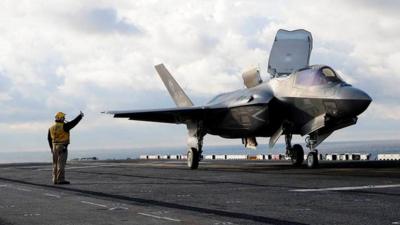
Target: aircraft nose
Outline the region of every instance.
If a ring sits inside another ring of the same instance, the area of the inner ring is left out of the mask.
[[[368,107],[372,100],[370,96],[368,94],[361,90],[353,87],[342,87],[339,94],[340,98],[344,100],[343,108],[346,113],[352,115],[352,116],[356,116],[360,114],[365,111]]]

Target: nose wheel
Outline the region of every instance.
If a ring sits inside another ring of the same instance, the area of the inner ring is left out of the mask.
[[[316,168],[319,166],[318,151],[318,150],[314,148],[314,147],[317,142],[314,135],[310,135],[305,139],[308,149],[309,147],[310,151],[307,156],[307,167],[310,168]]]
[[[318,155],[316,150],[314,151],[312,151],[308,153],[307,158],[307,167],[310,168],[314,168],[318,167],[319,164],[318,159]]]

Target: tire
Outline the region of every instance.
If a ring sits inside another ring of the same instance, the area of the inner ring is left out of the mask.
[[[314,152],[310,152],[307,157],[307,164],[308,168],[314,168],[318,167],[318,157],[317,153],[313,151]]]
[[[199,165],[199,153],[197,149],[193,148],[192,148],[188,150],[187,155],[187,164],[189,168],[193,170],[193,169],[197,169]]]
[[[295,144],[292,148],[291,157],[292,165],[297,166],[303,165],[302,164],[304,160],[304,152],[302,146],[298,144]]]

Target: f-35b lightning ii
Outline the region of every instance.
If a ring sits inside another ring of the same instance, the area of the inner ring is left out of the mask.
[[[272,75],[270,80],[263,82],[257,67],[242,74],[246,88],[226,93],[219,94],[206,104],[202,106],[195,106],[164,66],[163,64],[156,65],[155,68],[178,108],[147,110],[111,111],[107,112],[117,118],[127,118],[134,120],[181,124],[186,124],[188,132],[187,166],[192,169],[198,168],[202,153],[203,137],[207,134],[218,135],[225,138],[240,138],[245,146],[255,148],[257,144],[256,137],[270,137],[269,145],[271,149],[281,135],[285,135],[286,152],[291,158],[293,165],[302,165],[304,157],[304,152],[301,145],[291,143],[292,135],[307,135],[306,144],[310,151],[307,156],[307,166],[313,168],[318,166],[318,153],[316,147],[334,131],[348,126],[356,124],[358,115],[367,109],[372,100],[365,92],[352,86],[344,81],[331,67],[324,65],[309,65],[309,60],[312,48],[312,34],[305,30],[278,30],[270,54],[268,65],[268,72]]]

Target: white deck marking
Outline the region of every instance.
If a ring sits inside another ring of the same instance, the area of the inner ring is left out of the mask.
[[[29,192],[33,191],[32,190],[24,188],[18,187],[15,189],[22,191]]]
[[[333,191],[342,191],[353,190],[370,189],[374,189],[391,188],[395,188],[400,187],[400,184],[394,184],[390,185],[368,185],[362,186],[344,187],[337,187],[325,188],[307,189],[294,189],[289,191],[300,192],[314,192]]]
[[[229,222],[225,222],[227,221],[223,222],[217,222],[213,224],[215,225],[232,225],[235,223]]]
[[[81,203],[85,204],[92,205],[100,207],[107,208],[107,206],[102,204],[99,204],[91,202],[85,201],[81,201]]]
[[[7,187],[9,185],[5,184],[1,184],[0,187]]]
[[[181,222],[181,220],[177,219],[170,218],[168,217],[164,217],[150,214],[142,213],[137,213],[137,214],[150,217],[154,218],[167,220],[177,222]]]
[[[109,208],[109,210],[113,211],[116,210],[114,211],[119,210],[127,210],[130,208],[118,206],[116,207]]]
[[[40,216],[40,214],[38,213],[27,213],[23,215],[26,217],[29,216]]]
[[[44,193],[44,195],[50,197],[61,198],[61,196],[59,195],[47,193]]]

